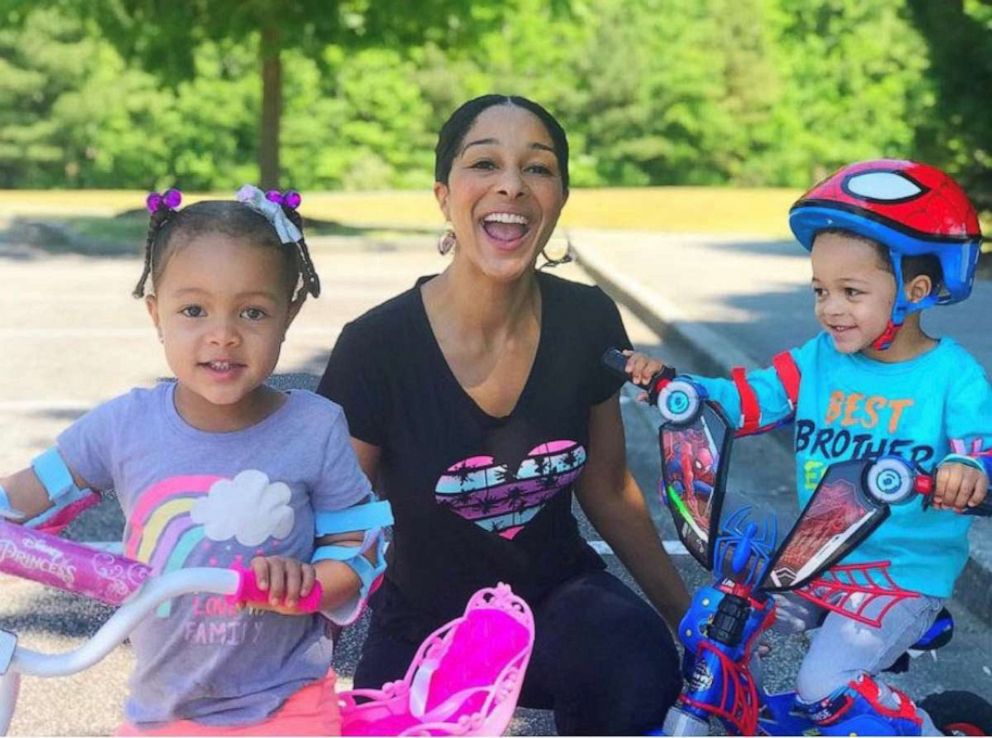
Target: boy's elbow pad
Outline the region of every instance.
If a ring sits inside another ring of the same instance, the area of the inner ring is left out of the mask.
[[[385,571],[385,537],[382,530],[393,523],[393,518],[389,502],[374,500],[342,510],[316,513],[316,537],[359,531],[364,531],[363,540],[359,546],[348,546],[332,544],[322,545],[315,549],[311,562],[315,563],[325,560],[339,561],[350,567],[357,575],[361,583],[360,589],[355,598],[340,607],[323,612],[327,617],[340,625],[346,625],[357,619],[368,596],[377,585]],[[372,564],[364,554],[375,546],[376,564]]]

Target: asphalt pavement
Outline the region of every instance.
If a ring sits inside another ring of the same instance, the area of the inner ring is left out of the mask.
[[[48,254],[21,244],[0,242],[0,402],[0,470],[16,469],[50,444],[60,429],[91,407],[136,385],[148,386],[169,372],[142,304],[129,296],[141,267],[138,258]],[[764,358],[754,336],[764,316],[761,285],[749,284],[743,294],[715,289],[716,270],[699,264],[715,253],[731,261],[730,284],[748,259],[765,256],[763,269],[773,276],[773,293],[803,288],[806,282],[782,267],[802,263],[775,245],[746,240],[581,232],[571,234],[582,258],[583,269],[573,264],[558,268],[565,278],[598,282],[621,298],[625,323],[636,346],[673,364],[713,370],[738,363],[761,363]],[[308,303],[290,332],[273,382],[279,386],[314,387],[331,346],[346,321],[411,285],[418,276],[442,270],[446,262],[434,252],[429,238],[369,235],[362,238],[313,238],[314,258],[324,284],[322,298]],[[129,648],[123,646],[102,663],[74,677],[56,681],[26,679],[11,734],[101,735],[117,727],[132,659]],[[0,626],[17,632],[27,645],[55,653],[81,645],[111,611],[81,598],[0,576]],[[992,692],[992,637],[987,623],[967,612],[958,613],[958,637],[933,663],[929,659],[896,682],[915,696],[936,689],[973,688],[988,697]],[[786,517],[795,514],[790,453],[775,437],[749,442],[747,453],[736,455],[729,487],[749,503]],[[654,495],[658,472],[656,417],[628,393],[622,400],[631,468],[645,491],[663,539],[675,542],[671,522]],[[112,540],[120,538],[122,522],[116,503],[110,499],[76,523],[69,533],[80,540]],[[773,688],[787,688],[805,646],[799,637],[778,644],[766,677]],[[345,631],[334,660],[344,689],[349,686],[365,626],[363,622]],[[546,711],[519,710],[510,731],[516,734],[551,734],[554,726]],[[676,556],[677,566],[693,587],[704,577],[688,556]],[[803,338],[801,324],[790,336],[771,336],[768,355]],[[613,556],[606,556],[612,571],[630,581]],[[594,542],[599,536],[583,521],[584,534]],[[796,304],[796,319],[809,318],[809,311]]]

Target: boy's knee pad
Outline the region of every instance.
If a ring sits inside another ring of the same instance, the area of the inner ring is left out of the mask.
[[[823,735],[891,735],[914,736],[920,735],[925,716],[906,694],[877,681],[870,674],[863,674],[824,699],[813,702],[803,702],[797,698],[796,704],[820,729]]]

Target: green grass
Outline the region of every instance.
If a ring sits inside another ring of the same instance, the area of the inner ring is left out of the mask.
[[[145,193],[121,191],[13,191],[0,191],[0,229],[9,218],[10,236],[16,241],[22,241],[54,253],[80,253],[94,255],[123,255],[140,254],[147,234],[148,216],[144,208],[134,206],[142,203]],[[318,207],[303,211],[307,219],[307,236],[388,236],[396,231],[387,226],[390,221],[381,218],[383,225],[359,226],[325,219],[327,213],[336,214],[339,209]],[[224,196],[200,193],[184,196],[184,205],[206,198]],[[412,230],[433,233],[433,229],[399,225],[406,234]]]
[[[562,217],[562,223],[567,227],[609,228],[694,233],[741,233],[773,237],[787,236],[789,232],[787,222],[788,209],[801,193],[797,190],[773,188],[734,188],[666,187],[662,188],[626,188],[579,190],[573,191]]]
[[[146,236],[148,227],[148,219],[142,215],[128,215],[115,217],[79,216],[57,219],[45,218],[46,221],[50,220],[61,223],[86,239],[136,243],[143,241]]]
[[[601,228],[693,233],[737,233],[774,238],[788,237],[787,212],[801,191],[781,188],[656,187],[652,188],[573,189],[560,221],[566,228]],[[118,190],[46,191],[0,190],[0,219],[16,216],[46,220],[58,218],[89,239],[132,244],[143,242],[147,221],[142,208],[146,192]],[[354,235],[387,230],[439,231],[444,222],[432,194],[427,191],[356,192],[305,192],[301,213],[312,222],[311,232],[317,235]],[[189,193],[184,196],[184,204],[210,197],[230,198],[232,193]],[[985,223],[987,233],[992,223]]]
[[[800,192],[786,189],[744,189],[672,187],[660,188],[574,189],[562,215],[562,225],[574,228],[607,228],[685,232],[738,232],[758,235],[779,236],[787,234],[786,212]],[[443,219],[432,194],[426,190],[358,193],[334,192],[305,193],[301,211],[306,217],[347,227],[441,229]],[[0,216],[85,215],[106,217],[142,207],[146,193],[138,191],[48,191],[0,190]],[[189,193],[183,197],[185,204],[208,197],[231,197],[230,193]]]

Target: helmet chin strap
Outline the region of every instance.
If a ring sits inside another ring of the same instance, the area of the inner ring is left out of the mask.
[[[890,347],[903,323],[895,324],[890,317],[884,330],[871,344],[871,348],[875,350],[882,351],[886,350]]]
[[[884,351],[890,348],[903,324],[907,316],[911,313],[918,312],[933,305],[938,304],[939,300],[938,296],[932,294],[926,296],[921,299],[911,300],[906,296],[904,289],[901,269],[898,265],[894,267],[897,287],[896,298],[890,317],[884,330],[870,345],[873,350]]]
[[[892,313],[883,332],[871,343],[871,348],[878,351],[884,351],[890,348],[903,324],[908,313],[921,309],[924,303],[914,303],[907,301],[902,292],[901,275],[899,275],[897,284],[899,285],[898,297],[892,309]]]

